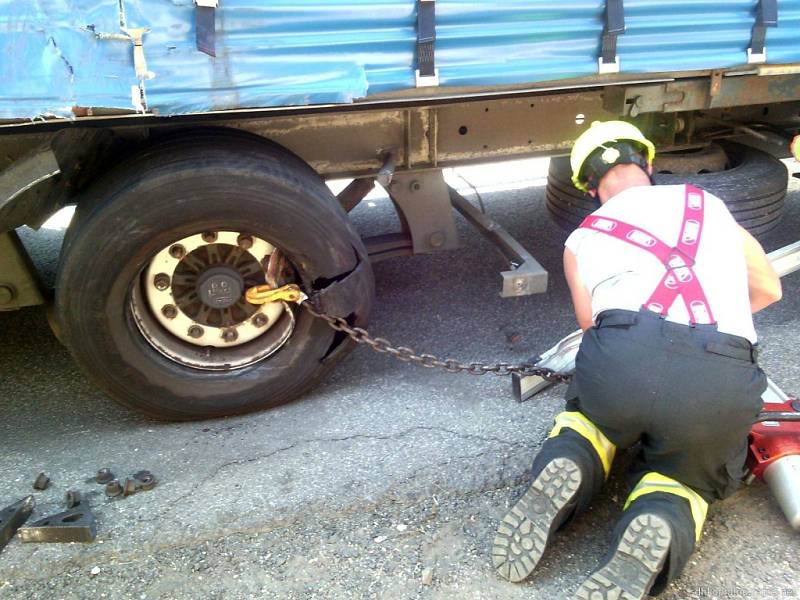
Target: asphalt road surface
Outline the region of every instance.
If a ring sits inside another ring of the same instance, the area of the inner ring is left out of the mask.
[[[627,492],[622,453],[608,483],[589,512],[557,536],[531,579],[520,585],[499,579],[491,565],[490,546],[498,520],[525,487],[528,467],[562,404],[563,387],[555,387],[525,405],[513,402],[508,379],[445,374],[406,365],[361,347],[355,351],[324,384],[291,405],[251,415],[197,423],[171,424],[150,421],[117,405],[88,383],[50,332],[42,307],[0,314],[0,410],[0,508],[30,493],[32,481],[41,470],[53,478],[49,490],[35,493],[38,516],[61,511],[67,489],[83,490],[98,520],[98,539],[92,544],[24,544],[15,538],[0,554],[0,598],[437,598],[568,598],[601,558]],[[576,328],[559,261],[565,234],[550,222],[543,205],[542,173],[526,163],[470,175],[479,179],[488,212],[515,235],[552,274],[547,294],[518,299],[499,298],[502,258],[475,232],[459,219],[463,248],[438,255],[397,258],[375,265],[377,304],[370,331],[420,351],[470,361],[518,361],[539,353]],[[711,508],[701,544],[681,578],[662,597],[668,600],[703,598],[800,598],[799,534],[791,530],[766,486],[757,483]],[[800,273],[784,278],[784,301],[756,316],[764,369],[788,393],[800,391],[797,334],[800,329]],[[102,466],[123,477],[143,468],[154,472],[161,482],[155,489],[120,500],[105,499],[100,486],[86,481]],[[387,200],[376,198],[365,202],[352,214],[362,233],[386,232],[397,226]],[[800,229],[800,186],[792,181],[786,218],[764,241],[768,251],[797,240]],[[46,278],[52,279],[60,231],[24,232],[24,237]]]

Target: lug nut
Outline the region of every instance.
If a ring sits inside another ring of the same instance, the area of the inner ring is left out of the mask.
[[[162,307],[162,313],[166,318],[170,319],[174,319],[177,315],[177,309],[174,305],[168,304]]]
[[[170,256],[176,259],[180,259],[184,257],[186,252],[184,247],[180,244],[176,244],[170,247],[169,252]]]
[[[74,490],[70,490],[66,492],[65,498],[66,508],[70,509],[74,508],[81,504],[82,500],[81,492]]]
[[[158,290],[163,291],[169,288],[171,284],[171,280],[169,276],[165,273],[158,273],[154,278],[154,285]]]
[[[226,342],[231,342],[235,341],[238,337],[238,332],[234,329],[226,329],[222,334],[222,339]]]
[[[201,337],[204,335],[204,331],[202,327],[195,325],[189,327],[188,332],[189,336],[196,339]]]
[[[114,475],[112,471],[108,468],[102,468],[96,473],[95,479],[98,484],[106,484],[114,479]]]
[[[144,482],[149,480],[153,478],[152,473],[148,470],[140,470],[133,474],[132,478],[138,481]]]
[[[144,470],[133,474],[132,478],[136,481],[138,488],[144,491],[148,491],[154,488],[157,484],[157,480],[152,473],[146,470]]]
[[[123,488],[121,484],[118,479],[114,479],[107,483],[105,490],[106,495],[111,498],[120,496],[123,492]]]
[[[238,236],[237,241],[238,246],[244,250],[248,250],[252,247],[254,242],[252,236],[242,234]]]
[[[268,321],[266,315],[259,313],[253,317],[252,324],[257,327],[262,327],[266,325]]]
[[[42,471],[37,477],[33,484],[33,489],[41,491],[47,489],[50,483],[50,479]]]
[[[216,242],[218,236],[216,232],[205,232],[201,234],[201,239],[202,237],[203,241],[210,244]]]
[[[126,479],[124,484],[122,487],[122,492],[123,496],[129,496],[134,494],[138,489],[137,483],[134,479]]]

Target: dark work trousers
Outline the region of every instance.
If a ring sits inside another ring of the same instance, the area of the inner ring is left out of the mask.
[[[748,433],[761,407],[767,379],[756,363],[756,349],[744,338],[718,332],[713,325],[688,326],[670,322],[649,311],[610,310],[599,314],[596,326],[586,330],[576,360],[576,371],[566,395],[568,411],[580,411],[619,449],[641,444],[631,470],[632,486],[647,472],[656,472],[680,482],[709,502],[729,496],[738,488],[744,475]],[[666,518],[674,532],[668,563],[650,593],[656,593],[680,573],[694,547],[694,523],[688,501],[680,496],[654,492],[634,499],[615,530],[613,548],[630,520],[643,512],[657,512]],[[549,457],[567,455],[577,459],[586,483],[578,493],[576,512],[585,507],[598,487],[598,459],[593,462],[586,456],[592,445],[573,432],[568,431],[546,441],[534,464],[534,478]]]

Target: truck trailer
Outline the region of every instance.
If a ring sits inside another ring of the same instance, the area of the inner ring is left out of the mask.
[[[152,417],[175,420],[217,417],[274,406],[299,396],[323,378],[353,348],[353,340],[286,298],[257,305],[247,300],[247,289],[297,287],[323,313],[364,329],[375,297],[371,264],[390,257],[448,251],[459,245],[453,213],[459,212],[498,247],[503,297],[546,292],[548,275],[535,258],[497,224],[445,183],[443,168],[528,157],[551,157],[546,193],[547,209],[556,223],[569,231],[594,209],[594,203],[571,185],[567,155],[576,136],[595,120],[622,119],[636,124],[657,146],[656,182],[693,183],[723,198],[737,221],[758,237],[780,224],[787,186],[789,143],[800,127],[800,0],[673,1],[619,0],[577,2],[446,0],[279,0],[268,2],[252,0],[1,0],[0,5],[0,77],[0,311],[47,304],[52,329],[87,375],[111,397]],[[25,225],[36,228],[65,206],[76,207],[60,252],[55,291],[44,288],[16,230]],[[377,184],[386,190],[402,224],[397,232],[361,237],[347,215]],[[337,196],[325,183],[334,177],[352,180]]]

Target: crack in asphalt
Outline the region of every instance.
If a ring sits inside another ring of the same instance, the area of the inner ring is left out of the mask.
[[[298,518],[274,519],[257,527],[237,528],[164,544],[154,543],[144,544],[141,549],[128,552],[111,551],[105,561],[99,555],[71,557],[60,564],[61,568],[47,573],[39,572],[32,578],[18,572],[14,575],[30,581],[70,575],[76,568],[89,566],[116,565],[121,560],[136,560],[143,556],[150,556],[154,552],[189,548],[230,537],[274,532],[283,529],[290,529],[298,524]],[[262,455],[225,462],[214,468],[196,487],[203,485],[215,477],[227,467],[261,461],[303,445],[317,443],[335,443],[359,439],[369,439],[384,440],[401,439],[419,431],[432,431],[452,435],[459,438],[491,442],[505,446],[506,452],[522,448],[533,448],[538,442],[521,441],[511,442],[500,438],[454,431],[443,427],[425,426],[416,426],[393,434],[379,435],[357,434],[341,437],[300,440]],[[476,453],[448,457],[444,460],[415,469],[401,480],[389,486],[385,492],[369,504],[374,509],[396,490],[408,484],[425,470],[436,470],[458,460],[476,460],[496,450],[496,446]],[[449,498],[471,498],[481,494],[507,487],[508,483],[503,481],[496,485],[482,486],[478,489],[461,491],[453,490],[448,494]],[[357,507],[348,506],[325,513],[327,519],[346,519],[357,511],[363,513],[364,507],[363,503]],[[170,507],[153,518],[139,521],[144,522],[158,521],[166,515],[181,501],[196,492],[190,492],[170,502]],[[404,508],[418,507],[430,500],[427,498],[406,504]],[[510,455],[502,454],[500,471],[505,471]]]
[[[510,447],[514,447],[523,442],[511,442],[492,436],[481,436],[476,434],[454,431],[443,427],[425,426],[415,426],[393,434],[382,435],[366,434],[357,434],[341,437],[315,438],[299,440],[288,445],[273,450],[265,454],[232,460],[223,463],[212,469],[212,471],[203,477],[191,491],[187,492],[171,502],[170,506],[147,521],[159,520],[174,510],[183,500],[196,493],[196,489],[204,485],[215,478],[224,470],[229,467],[267,460],[278,454],[289,451],[301,446],[319,443],[337,443],[360,439],[375,440],[398,440],[420,431],[434,431],[449,434],[462,439],[476,440],[488,443],[492,442]],[[481,453],[485,454],[488,450]]]

